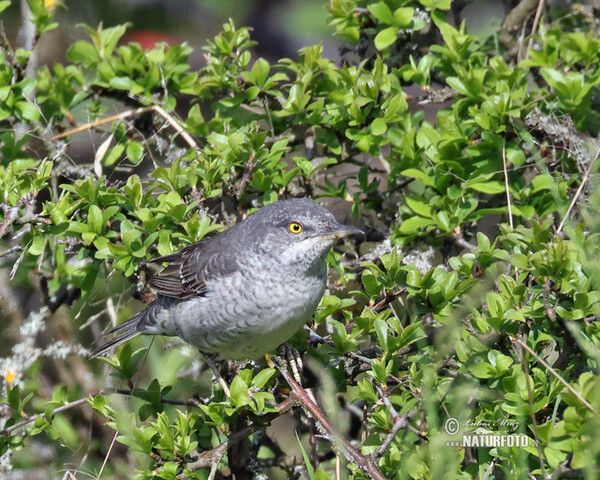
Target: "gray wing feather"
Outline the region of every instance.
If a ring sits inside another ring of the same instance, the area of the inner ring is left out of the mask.
[[[214,279],[220,278],[230,275],[238,270],[238,264],[234,255],[224,252],[218,243],[213,241],[221,236],[191,245],[177,252],[145,262],[153,264],[167,264],[161,271],[149,280],[149,285],[160,295],[182,299],[197,296],[205,296],[207,289],[207,283]]]

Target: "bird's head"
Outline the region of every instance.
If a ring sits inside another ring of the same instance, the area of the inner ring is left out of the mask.
[[[268,205],[248,217],[245,221],[249,236],[258,239],[256,247],[264,253],[278,256],[284,263],[307,262],[313,262],[318,259],[324,258],[331,246],[339,239],[353,236],[364,237],[364,233],[359,229],[355,227],[338,223],[333,215],[325,208],[307,199],[287,199]]]

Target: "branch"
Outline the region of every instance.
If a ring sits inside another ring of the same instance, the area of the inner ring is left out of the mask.
[[[513,33],[522,29],[523,24],[536,8],[538,1],[536,0],[521,0],[505,17],[501,28],[498,35],[500,42],[505,45],[511,55],[515,54],[519,48],[519,42],[514,38]]]
[[[533,46],[534,39],[534,35],[536,35],[540,21],[545,2],[545,0],[539,0],[531,32],[530,34],[531,36],[528,43],[527,50],[525,54],[525,59],[529,58],[529,50],[531,50]],[[543,473],[543,467],[542,470]]]
[[[478,248],[477,247],[471,244],[464,239],[463,233],[461,228],[457,227],[453,232],[453,236],[455,240],[458,245],[471,251],[475,250]]]
[[[408,427],[409,425],[408,418],[410,417],[407,415],[404,415],[393,418],[393,425],[392,429],[382,443],[371,456],[375,459],[378,459],[384,454],[399,431]]]
[[[188,144],[189,146],[197,152],[199,152],[200,148],[193,138],[189,135],[179,123],[159,105],[154,105],[152,108],[168,122],[182,137]]]
[[[508,211],[510,229],[514,229],[512,211],[510,193],[509,185],[507,168],[506,147],[505,142],[502,148],[503,169],[505,185],[505,190],[506,194]]]
[[[99,119],[60,133],[51,137],[50,140],[54,141],[68,136],[77,133],[96,127],[103,124],[110,123],[117,120],[122,120],[129,117],[142,114],[153,110],[153,107],[141,107],[136,109],[124,111],[120,113]]]
[[[536,440],[536,444],[542,478],[546,478],[546,475],[544,463],[544,458],[541,447],[540,442],[537,423],[535,416],[535,410],[534,408],[532,391],[527,359],[525,355],[521,355],[522,362],[525,376],[526,384],[528,395],[528,401],[529,407],[530,417],[532,421],[533,432]]]
[[[213,471],[216,467],[228,449],[231,446],[243,440],[259,428],[269,423],[277,417],[291,409],[293,401],[289,398],[276,405],[277,411],[257,418],[253,423],[238,431],[233,433],[223,442],[211,450],[201,452],[197,459],[190,463],[186,463],[185,468],[191,470],[192,472],[202,468],[206,468],[211,467],[211,474],[214,475]]]
[[[2,430],[0,430],[0,435],[10,435],[13,431],[32,423],[39,417],[46,416],[45,412],[35,415]],[[82,404],[88,401],[88,398],[83,398],[66,404],[53,410],[53,414],[63,412]],[[49,419],[46,417],[47,420],[51,420]]]
[[[48,421],[52,420],[46,416],[45,412],[42,412],[4,429],[0,430],[0,435],[9,435],[14,431],[31,423],[35,422],[36,419],[44,416]],[[166,404],[188,406],[196,406],[201,403],[193,399],[187,400],[178,400],[161,397],[160,402]],[[112,393],[130,396],[136,393],[146,391],[140,390],[118,389],[106,389],[108,390],[91,395],[91,399],[99,395],[111,394]],[[53,410],[52,415],[69,410],[82,404],[88,401],[90,398],[83,398],[66,404]]]
[[[386,480],[374,461],[363,455],[347,440],[334,430],[329,421],[303,388],[298,384],[286,370],[277,365],[282,375],[292,389],[291,397],[300,403],[303,408],[310,416],[314,418],[320,431],[332,444],[334,448],[339,448],[344,456],[352,463],[358,467],[373,480]]]
[[[16,245],[2,252],[0,252],[0,257],[4,257],[16,252],[19,252],[23,250],[23,247],[19,245]]]
[[[4,213],[4,217],[0,224],[0,238],[10,231],[13,224],[24,224],[28,223],[33,224],[40,221],[41,217],[35,213],[36,203],[36,194],[30,193],[20,199],[14,207],[4,203],[0,204],[0,208]],[[21,207],[25,207],[24,212],[21,212]]]
[[[594,158],[589,164],[582,179],[581,183],[564,216],[557,230],[557,234],[561,232],[566,220],[569,216],[572,209],[578,200],[583,190],[585,185],[590,177],[591,171],[597,160],[600,155],[600,149],[599,147]]]
[[[577,398],[592,412],[596,415],[600,417],[600,413],[586,400],[582,396],[579,392],[578,392],[567,382],[546,362],[540,357],[524,342],[519,338],[512,340],[528,352],[539,362],[567,388],[573,395]]]
[[[407,288],[403,288],[393,293],[388,293],[386,290],[386,294],[383,299],[378,302],[370,308],[372,312],[377,313],[381,311],[388,305],[399,297],[407,292]]]

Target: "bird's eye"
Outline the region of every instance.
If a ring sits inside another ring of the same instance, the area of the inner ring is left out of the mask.
[[[301,233],[303,229],[302,225],[296,222],[293,222],[289,224],[289,231],[292,233],[297,234]]]

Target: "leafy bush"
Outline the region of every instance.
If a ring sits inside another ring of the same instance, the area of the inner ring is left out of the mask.
[[[58,477],[66,467],[72,476],[129,477],[169,479],[242,478],[333,478],[337,463],[348,463],[350,478],[597,478],[600,455],[600,348],[597,190],[594,186],[600,124],[600,74],[597,6],[547,7],[543,21],[529,39],[521,39],[509,14],[497,35],[479,39],[449,20],[450,0],[331,0],[329,22],[346,45],[340,63],[323,57],[321,44],[301,49],[297,58],[272,63],[253,57],[251,31],[228,23],[205,49],[206,66],[194,72],[186,63],[190,46],[162,44],[151,50],[120,42],[126,26],[86,28],[90,40],[74,42],[67,51],[68,64],[36,67],[32,49],[13,49],[4,36],[0,45],[0,167],[2,260],[1,304],[5,342],[1,352],[0,471]],[[175,341],[166,349],[145,339],[128,343],[103,363],[86,358],[87,349],[106,324],[126,320],[139,305],[128,300],[131,285],[137,297],[147,301],[140,261],[175,251],[224,228],[263,205],[288,196],[309,196],[329,205],[345,202],[369,237],[357,252],[335,249],[327,259],[334,274],[308,332],[301,331],[291,340],[306,364],[302,389],[286,374],[259,362],[243,365],[229,376],[230,396],[212,382],[192,348]],[[463,444],[462,433],[514,434],[526,439],[525,446]],[[55,27],[52,9],[41,0],[28,0],[36,39]],[[314,410],[309,391],[323,410]]]

